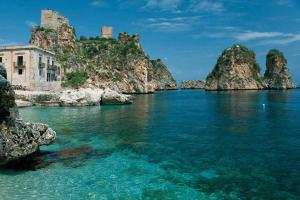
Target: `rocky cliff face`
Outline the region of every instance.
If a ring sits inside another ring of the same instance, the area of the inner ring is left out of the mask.
[[[33,28],[32,31],[30,42],[30,44],[35,45],[44,49],[49,50],[59,51],[60,50],[66,50],[71,51],[75,49],[76,36],[73,27],[67,24],[63,24],[56,30],[48,28],[38,27]]]
[[[275,49],[273,49],[268,52],[266,59],[266,71],[264,75],[264,79],[265,79],[267,86],[268,89],[289,89],[293,88],[293,84],[291,76],[288,69],[287,61],[282,52],[279,51]]]
[[[177,88],[176,82],[172,75],[168,70],[165,64],[159,59],[155,60],[151,60],[150,66],[151,64],[152,66],[151,68],[153,80],[155,90],[173,90]]]
[[[151,61],[142,48],[139,36],[135,35],[130,36],[126,33],[120,33],[118,39],[106,38],[89,38],[81,37],[80,40],[75,40],[76,36],[73,28],[67,24],[63,24],[58,30],[41,28],[33,28],[30,43],[45,49],[55,51],[57,60],[65,69],[63,77],[65,87],[93,87],[104,88],[108,87],[119,92],[128,93],[150,93],[156,90],[167,89],[175,89],[176,85],[172,76],[168,70],[161,62],[157,63]]]
[[[264,89],[264,84],[260,75],[260,67],[256,62],[256,58],[255,53],[247,48],[240,45],[234,45],[234,46],[223,51],[222,55],[218,59],[217,63],[214,68],[212,72],[207,76],[205,90],[235,90]]]
[[[47,145],[53,142],[56,137],[56,133],[46,125],[38,123],[28,123],[21,120],[17,119],[18,115],[18,111],[15,102],[14,92],[10,84],[6,79],[6,72],[4,67],[0,65],[0,165],[6,164],[7,162],[17,160],[21,158],[29,155],[37,151],[40,145]]]
[[[204,89],[205,87],[205,83],[206,85],[205,81],[201,80],[186,80],[182,81],[180,88],[183,89]]]

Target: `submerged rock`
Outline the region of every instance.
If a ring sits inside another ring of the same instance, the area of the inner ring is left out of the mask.
[[[180,88],[183,89],[204,89],[205,87],[205,81],[201,80],[185,80],[181,82],[181,84]]]
[[[13,90],[10,84],[6,79],[6,72],[4,67],[0,65],[0,127],[0,165],[6,164],[8,162],[20,159],[29,155],[37,151],[41,145],[46,145],[50,144],[54,141],[56,137],[56,133],[51,129],[47,125],[39,123],[28,123],[18,119],[18,112],[17,107],[15,101],[15,95]]]
[[[289,89],[293,88],[293,84],[291,76],[288,69],[287,61],[282,52],[281,52],[276,49],[273,49],[268,52],[266,60],[266,71],[264,75],[264,76],[267,86],[268,89]]]
[[[234,46],[223,51],[222,55],[218,59],[217,63],[214,68],[212,72],[207,76],[205,90],[239,90],[260,89],[264,89],[264,84],[261,78],[260,73],[260,68],[256,61],[256,56],[254,52],[243,46],[238,45],[234,45]]]
[[[102,96],[102,104],[106,105],[113,104],[131,104],[132,102],[132,97],[131,95],[127,95],[121,94],[108,88],[106,88]]]

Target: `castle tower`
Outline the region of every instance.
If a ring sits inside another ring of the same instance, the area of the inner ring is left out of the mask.
[[[112,38],[113,36],[113,28],[110,26],[103,26],[101,29],[101,37],[104,38]]]
[[[48,9],[41,11],[41,27],[46,28],[54,29],[57,30],[63,24],[69,24],[69,22],[67,18],[61,15],[58,12]]]

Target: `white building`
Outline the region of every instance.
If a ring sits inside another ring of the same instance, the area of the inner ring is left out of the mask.
[[[6,46],[0,47],[0,62],[6,67],[7,71],[7,77],[8,81],[10,81],[12,85],[24,87],[29,90],[57,90],[61,88],[61,69],[59,65],[55,62],[54,57],[55,53],[45,50],[33,45],[25,45],[23,46]]]

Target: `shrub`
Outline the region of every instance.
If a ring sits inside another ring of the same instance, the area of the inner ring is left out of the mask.
[[[79,88],[79,86],[81,86],[86,80],[86,73],[82,71],[78,71],[80,72],[74,72],[66,73],[65,76],[66,79],[64,83],[64,86],[67,87]]]

